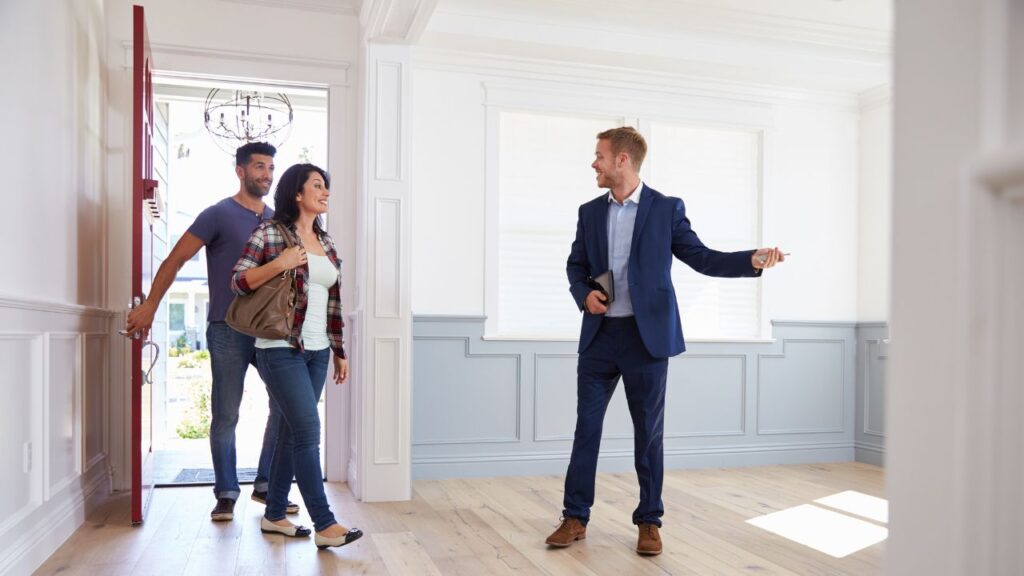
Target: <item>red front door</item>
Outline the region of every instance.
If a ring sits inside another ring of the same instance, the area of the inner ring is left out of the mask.
[[[153,248],[154,244],[153,221],[160,218],[153,170],[153,155],[152,150],[153,128],[152,60],[143,7],[133,6],[133,151],[132,290],[132,305],[136,306],[143,301],[150,290],[154,269]],[[144,341],[135,333],[132,342],[132,370],[131,374],[132,406],[132,524],[138,524],[144,520],[153,489],[152,472],[152,380],[150,376],[159,353],[159,347],[151,340]]]

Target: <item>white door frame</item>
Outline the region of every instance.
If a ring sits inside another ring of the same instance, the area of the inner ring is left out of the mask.
[[[356,107],[350,80],[350,61],[339,59],[313,59],[247,52],[242,59],[237,52],[213,49],[190,48],[155,43],[151,45],[160,76],[224,80],[243,83],[268,82],[276,85],[323,88],[328,91],[328,166],[332,173],[334,198],[328,216],[328,230],[335,240],[343,262],[355,262],[355,209],[358,192],[356,173],[355,147],[357,139],[355,116]],[[350,456],[350,424],[353,420],[350,386],[325,386],[325,476],[330,481],[347,482]],[[115,368],[111,374],[113,387],[122,389],[113,392],[112,397],[124,399],[111,407],[112,443],[123,442],[114,439],[130,437],[130,406],[124,376],[130,374],[129,358],[119,352],[111,356],[111,367],[120,367],[120,379]],[[129,484],[129,446],[111,446],[115,474],[114,489],[126,489]],[[111,253],[109,272],[110,287],[127,286],[130,278],[130,269]],[[347,291],[342,291],[345,310],[354,310],[357,290],[354,276],[350,276]],[[124,42],[124,70],[131,71],[131,42]],[[109,165],[113,173],[130,168],[113,157]],[[126,225],[123,230],[110,230],[111,238],[127,237],[129,231]],[[115,309],[120,303],[116,289],[111,289],[111,301]],[[117,82],[112,81],[112,91]]]

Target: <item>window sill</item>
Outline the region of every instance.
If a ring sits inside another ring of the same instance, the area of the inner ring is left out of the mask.
[[[576,342],[580,339],[576,337],[551,337],[520,335],[502,335],[483,335],[481,340],[498,342],[507,341],[550,342]],[[733,339],[723,338],[685,338],[686,344],[773,344],[778,341],[774,338],[737,338]]]

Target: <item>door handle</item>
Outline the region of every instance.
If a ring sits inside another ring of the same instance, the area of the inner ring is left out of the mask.
[[[144,373],[142,379],[145,384],[153,385],[152,376],[152,372],[160,356],[160,346],[154,341],[150,340],[143,343],[142,347],[152,346],[155,351],[149,367]]]
[[[140,305],[145,300],[145,293],[141,296],[135,296],[131,301],[128,307],[129,311]],[[141,339],[141,331],[137,331],[130,333],[122,329],[118,330],[118,334],[132,339]]]

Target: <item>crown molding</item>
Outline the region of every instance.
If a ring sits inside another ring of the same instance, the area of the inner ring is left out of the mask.
[[[887,83],[862,92],[859,97],[859,104],[861,112],[866,112],[891,103],[892,99],[892,88]]]
[[[614,88],[647,91],[651,97],[681,95],[740,101],[746,103],[777,104],[781,102],[831,110],[838,110],[857,113],[859,104],[857,96],[848,92],[784,87],[716,78],[674,73],[660,73],[651,76],[640,74],[634,69],[550,59],[520,57],[417,46],[413,56],[416,69],[420,69],[459,73],[471,73],[489,77],[549,83],[556,85],[572,84],[579,87]]]
[[[642,31],[657,36],[690,32],[704,35],[766,39],[779,42],[838,48],[885,55],[892,52],[891,30],[765,13],[722,6],[716,6],[676,0],[647,0],[642,11],[627,12],[614,21],[599,22],[594,16],[598,13],[613,14],[622,4],[613,0],[590,0],[582,1],[564,0],[557,5],[562,11],[547,10],[542,4],[521,1],[511,5],[483,5],[472,0],[448,1],[436,11],[440,14],[465,16],[518,22],[525,25],[552,25],[565,26],[576,15],[581,23],[572,25],[598,30],[605,29]],[[476,33],[487,31],[485,27],[476,29]]]
[[[353,5],[353,0],[220,0],[221,2],[262,6],[286,9],[293,9],[324,13],[348,15],[358,15],[359,11],[357,6]]]
[[[226,61],[280,65],[292,69],[316,72],[317,83],[284,79],[275,79],[271,84],[275,86],[291,86],[320,88],[324,85],[348,86],[348,73],[351,63],[346,60],[301,57],[257,52],[156,43],[151,43],[150,48],[157,62],[172,60],[178,60],[177,65],[182,66],[182,60],[192,58],[222,64]],[[183,70],[194,70],[189,67],[177,69],[173,63],[165,68],[159,68],[154,72],[162,77],[169,78],[179,77],[196,79],[209,78],[219,81],[228,81],[237,80],[242,83],[252,83],[252,79],[247,79],[244,73],[236,78],[222,73],[207,74]],[[122,44],[123,52],[123,69],[130,70],[133,66],[133,43],[125,40]]]

